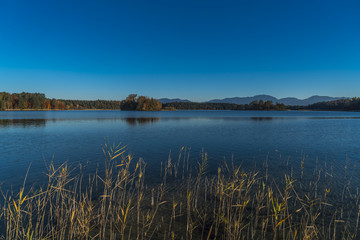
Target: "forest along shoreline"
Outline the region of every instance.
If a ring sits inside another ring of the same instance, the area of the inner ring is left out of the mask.
[[[28,93],[24,92],[11,94],[6,92],[0,92],[0,111],[35,111],[58,110],[100,110],[153,111],[160,111],[165,110],[169,111],[178,110],[242,110],[275,111],[298,110],[329,111],[360,111],[360,98],[356,97],[349,99],[341,99],[333,101],[315,103],[305,106],[286,106],[285,104],[276,102],[259,100],[252,101],[248,104],[221,103],[207,102],[176,102],[162,103],[158,100],[152,97],[140,96],[136,94],[130,94],[125,100],[67,100],[63,99],[47,98],[45,94],[41,93]]]

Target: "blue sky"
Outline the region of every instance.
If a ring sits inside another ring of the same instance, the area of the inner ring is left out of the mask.
[[[49,97],[79,99],[123,99],[130,93],[159,97],[177,97],[200,101],[216,98],[268,94],[278,97],[296,96],[303,99],[312,95],[347,96],[360,96],[360,1],[346,1],[282,0],[276,1],[261,0],[215,1],[177,0],[81,1],[22,1],[0,1],[0,91],[17,92],[43,92]]]

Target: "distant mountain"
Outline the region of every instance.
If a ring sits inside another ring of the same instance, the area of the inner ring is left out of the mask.
[[[186,99],[181,99],[177,98],[173,99],[165,98],[161,98],[157,100],[160,100],[158,101],[164,104],[168,103],[177,102],[192,102]]]
[[[303,100],[303,104],[301,105],[307,105],[316,103],[320,102],[324,102],[333,101],[341,99],[350,99],[347,97],[336,97],[320,96],[316,95],[314,96],[313,96]]]
[[[216,99],[208,101],[208,103],[223,103],[242,104],[248,104],[252,102],[252,101],[259,100],[267,101],[269,100],[274,102],[275,104],[278,100],[278,99],[269,95],[255,95],[257,96],[249,97],[237,97],[221,99]]]
[[[251,103],[251,102],[256,100],[271,101],[274,103],[282,103],[288,106],[305,106],[316,103],[323,102],[333,101],[341,99],[350,99],[347,97],[337,97],[321,96],[315,95],[305,99],[300,99],[293,97],[281,98],[279,99],[275,97],[268,95],[257,95],[250,97],[236,97],[220,99],[215,99],[205,102],[208,103],[223,103],[238,104],[242,105]],[[164,104],[168,103],[177,102],[192,102],[188,100],[176,98],[172,99],[166,98],[160,98],[159,101]]]
[[[323,102],[333,101],[341,99],[350,99],[347,97],[338,97],[320,96],[316,95],[305,99],[289,98],[283,98],[278,100],[279,103],[282,103],[289,106],[299,105],[300,106],[305,106],[316,103]]]
[[[221,99],[216,99],[208,101],[210,103],[225,103],[244,104],[248,104],[256,100],[261,100],[266,101],[270,100],[274,103],[279,102],[277,103],[282,103],[286,105],[292,106],[296,105],[303,106],[320,102],[324,102],[333,101],[340,99],[349,99],[346,97],[338,97],[320,96],[316,95],[305,99],[300,99],[292,97],[290,97],[278,99],[272,96],[268,95],[255,95],[257,96],[249,97],[237,97]]]
[[[294,97],[288,97],[286,98],[282,98],[278,100],[277,101],[284,104],[288,106],[301,106],[310,105],[303,102],[306,100],[302,100]]]

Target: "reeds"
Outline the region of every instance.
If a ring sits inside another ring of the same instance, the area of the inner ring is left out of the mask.
[[[81,174],[74,174],[66,164],[56,167],[52,163],[48,168],[48,183],[42,187],[25,191],[25,183],[17,194],[3,193],[4,201],[0,214],[0,221],[3,231],[0,235],[0,239],[162,239],[324,239],[359,239],[360,195],[358,191],[351,189],[351,183],[344,184],[339,202],[324,181],[325,176],[329,178],[326,169],[315,169],[312,180],[302,180],[298,182],[290,175],[284,175],[283,179],[277,180],[268,175],[268,170],[260,171],[245,171],[239,165],[225,163],[218,168],[217,174],[213,175],[207,174],[208,159],[206,153],[202,154],[197,167],[193,168],[189,167],[189,151],[181,147],[179,157],[174,163],[170,157],[162,166],[162,183],[155,184],[145,181],[145,163],[140,159],[136,162],[132,156],[127,154],[124,146],[104,144],[103,148],[105,159],[104,170],[86,178]],[[304,167],[302,162],[299,172],[302,179]]]

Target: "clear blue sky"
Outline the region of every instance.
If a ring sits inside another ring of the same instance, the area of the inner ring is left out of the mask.
[[[0,91],[17,92],[43,92],[49,97],[79,99],[124,99],[130,92],[155,97],[177,97],[200,101],[216,98],[268,94],[278,97],[293,96],[303,98],[313,95],[346,96],[360,96],[360,1],[304,0],[240,0],[236,1],[156,0],[103,1],[27,0],[0,0]]]

